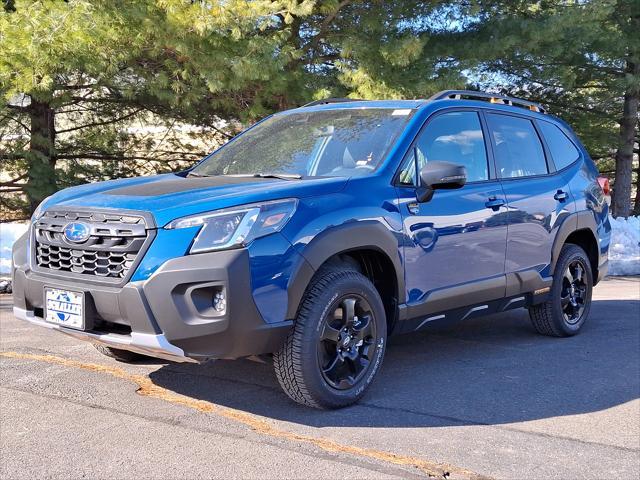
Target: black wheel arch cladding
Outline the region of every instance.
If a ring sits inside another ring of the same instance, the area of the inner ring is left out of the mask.
[[[553,244],[551,258],[550,271],[554,272],[563,247],[568,243],[573,243],[581,247],[585,252],[590,262],[592,272],[594,279],[594,284],[597,282],[600,253],[598,250],[597,235],[597,224],[592,211],[580,211],[572,214],[565,219],[560,226],[557,233]]]
[[[327,261],[339,255],[353,255],[360,251],[374,251],[384,256],[393,267],[397,304],[405,302],[405,293],[404,272],[398,249],[398,241],[396,237],[388,228],[378,221],[360,221],[341,225],[324,231],[315,237],[301,252],[303,259],[297,266],[289,280],[288,287],[288,298],[287,319],[295,318],[305,292],[310,285],[315,274]]]

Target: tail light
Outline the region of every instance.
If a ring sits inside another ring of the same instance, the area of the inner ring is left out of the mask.
[[[610,195],[610,188],[609,179],[605,176],[598,176],[597,179],[598,183],[600,186],[603,192],[606,196]]]

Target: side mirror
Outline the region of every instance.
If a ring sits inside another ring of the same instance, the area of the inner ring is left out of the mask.
[[[459,188],[465,185],[466,181],[466,167],[445,161],[430,161],[420,170],[420,186],[416,191],[416,197],[419,202],[425,202],[431,199],[435,190],[440,189],[452,189]]]

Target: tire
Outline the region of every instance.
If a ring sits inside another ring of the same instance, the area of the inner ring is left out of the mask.
[[[142,360],[148,358],[144,355],[133,352],[126,350],[118,349],[102,345],[94,344],[94,347],[101,353],[106,356],[114,359],[120,362],[127,363],[131,363]]]
[[[279,383],[289,397],[300,404],[321,409],[333,409],[345,407],[359,400],[373,381],[382,362],[386,346],[386,321],[383,303],[375,287],[367,277],[347,266],[342,271],[333,266],[318,272],[304,296],[294,325],[282,348],[274,354],[274,367]]]
[[[566,337],[574,335],[579,332],[587,318],[590,310],[593,285],[593,275],[588,257],[581,247],[571,244],[565,244],[562,249],[555,268],[553,282],[548,300],[543,303],[529,307],[529,315],[532,323],[537,332],[543,335],[558,337]]]

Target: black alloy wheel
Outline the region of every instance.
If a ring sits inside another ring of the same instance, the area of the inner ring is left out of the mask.
[[[322,330],[318,344],[318,357],[323,377],[328,384],[337,389],[342,390],[352,388],[366,373],[371,366],[375,348],[376,330],[374,314],[368,302],[362,297],[358,295],[348,295],[338,300],[325,317],[323,323]]]
[[[572,261],[565,270],[562,281],[561,304],[565,321],[569,324],[573,325],[579,322],[585,310],[586,301],[586,297],[588,286],[585,281],[586,277],[586,267],[581,259],[579,258]]]

